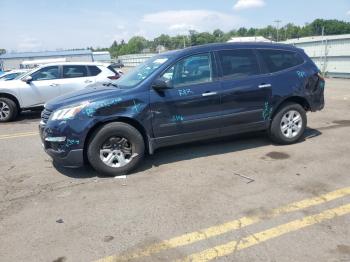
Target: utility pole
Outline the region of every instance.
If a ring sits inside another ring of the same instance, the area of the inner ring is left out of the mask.
[[[324,47],[324,53],[323,57],[322,61],[323,59],[322,72],[322,76],[325,76],[326,72],[327,64],[327,54],[328,52],[327,47],[328,43],[327,39],[325,42],[324,37],[324,25],[322,28],[322,44]]]
[[[288,40],[287,35],[287,27],[284,27],[285,35],[285,40]]]
[[[279,26],[282,21],[280,20],[275,20],[274,23],[276,23],[277,38],[277,43],[279,40]]]

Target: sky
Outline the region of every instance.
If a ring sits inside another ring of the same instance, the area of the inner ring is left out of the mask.
[[[136,35],[151,39],[163,33],[171,35],[182,34],[191,29],[199,31],[212,31],[218,28],[227,31],[241,27],[262,27],[273,24],[275,20],[281,20],[283,25],[290,22],[300,25],[310,22],[317,18],[330,19],[337,19],[350,22],[350,0],[178,0],[174,1],[160,0],[33,0],[0,0],[0,48],[5,48],[8,52],[15,51],[32,51],[55,50],[73,48],[100,47],[109,47],[115,39],[119,42],[123,39],[127,40]]]

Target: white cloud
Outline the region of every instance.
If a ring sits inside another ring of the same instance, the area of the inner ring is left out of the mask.
[[[153,31],[162,32],[182,33],[191,30],[204,31],[208,30],[210,31],[219,28],[223,30],[227,30],[231,29],[239,23],[241,22],[241,18],[226,13],[214,11],[206,10],[170,10],[168,11],[158,12],[144,15],[141,21],[142,25],[145,29]]]
[[[38,50],[42,47],[42,43],[37,39],[33,37],[23,36],[22,36],[17,47],[18,50],[21,51],[33,51]]]
[[[347,15],[350,15],[350,9],[347,13]]]
[[[259,8],[265,6],[265,1],[263,0],[238,0],[234,6],[233,8],[236,10],[240,10],[254,8]]]
[[[169,26],[169,29],[175,31],[183,30],[187,31],[195,28],[195,26],[193,25],[188,24],[184,23],[180,23],[182,24],[174,24]]]

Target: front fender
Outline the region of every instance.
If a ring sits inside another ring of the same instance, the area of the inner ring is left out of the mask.
[[[19,105],[21,109],[23,104],[23,103],[18,91],[18,88],[16,88],[16,90],[9,89],[5,88],[0,88],[0,96],[3,95],[10,97],[17,100],[17,101]]]

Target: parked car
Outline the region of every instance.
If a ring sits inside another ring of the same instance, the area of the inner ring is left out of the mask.
[[[89,62],[83,63],[63,62],[65,63],[54,63],[41,66],[11,81],[0,81],[0,122],[7,122],[13,120],[21,110],[30,109],[35,109],[43,106],[46,101],[67,93],[83,89],[89,85],[97,82],[115,80],[121,76],[110,66],[105,64]]]
[[[27,72],[28,72],[28,70],[20,69],[18,70],[12,70],[4,73],[0,75],[0,81],[8,81],[13,80]]]
[[[59,164],[72,167],[80,166],[87,162],[99,172],[113,176],[129,172],[140,163],[146,152],[153,154],[157,148],[181,143],[251,131],[266,130],[273,141],[282,144],[296,143],[303,135],[307,122],[306,112],[321,110],[324,106],[324,90],[325,82],[316,66],[302,50],[290,45],[258,43],[231,43],[199,46],[160,54],[150,59],[125,76],[108,84],[97,84],[79,92],[75,92],[55,99],[46,104],[40,124],[40,133],[45,151]]]

